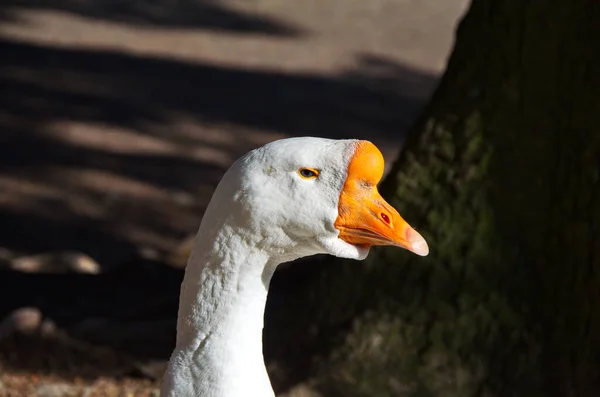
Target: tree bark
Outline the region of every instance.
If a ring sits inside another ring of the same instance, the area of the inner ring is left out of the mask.
[[[351,263],[326,269],[321,281],[328,295],[319,294],[321,326],[333,326],[360,312],[350,329],[319,370],[327,374],[320,386],[331,396],[457,396],[600,396],[600,3],[595,0],[579,0],[550,3],[539,0],[475,0],[458,28],[456,44],[446,72],[425,113],[414,127],[402,153],[380,190],[428,240],[432,254],[424,259],[396,249],[380,249],[372,253],[366,267]]]

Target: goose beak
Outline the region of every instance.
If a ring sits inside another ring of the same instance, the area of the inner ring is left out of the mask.
[[[339,238],[351,244],[371,246],[380,245],[389,245],[402,247],[420,256],[428,255],[429,249],[425,239],[406,222],[395,209],[388,204],[380,195],[374,187],[371,194],[357,195],[342,194],[340,202],[340,213],[335,223],[335,227],[339,230]]]
[[[425,239],[407,223],[395,209],[383,199],[376,187],[383,174],[384,161],[380,151],[371,143],[366,141],[360,141],[348,167],[348,175],[339,198],[338,215],[334,225],[339,231],[339,238],[350,244],[366,246],[384,245],[399,246],[421,256],[428,255],[429,249]]]

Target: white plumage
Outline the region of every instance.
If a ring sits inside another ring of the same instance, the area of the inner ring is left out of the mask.
[[[370,142],[354,140],[333,140],[317,138],[290,138],[271,143],[248,153],[233,164],[220,182],[206,210],[192,249],[181,290],[176,346],[163,380],[162,397],[274,397],[263,359],[262,348],[263,318],[269,283],[278,264],[314,254],[325,253],[345,258],[365,259],[371,245],[398,245],[422,255],[428,255],[427,243],[377,194],[376,185],[383,171],[383,159],[380,152]]]

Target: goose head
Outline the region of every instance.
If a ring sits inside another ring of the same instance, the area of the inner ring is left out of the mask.
[[[320,138],[305,137],[278,140],[252,151],[237,161],[223,179],[222,184],[229,187],[224,195],[232,197],[236,208],[232,215],[242,222],[248,233],[258,237],[257,244],[279,263],[315,254],[329,254],[340,257],[360,260],[366,258],[372,246],[388,245],[401,247],[421,256],[427,255],[429,250],[426,242],[379,193],[377,187],[384,173],[384,158],[376,146],[369,141],[359,140],[333,140]]]

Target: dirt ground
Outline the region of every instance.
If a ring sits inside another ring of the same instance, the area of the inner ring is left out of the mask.
[[[250,149],[281,137],[304,135],[369,139],[379,146],[390,163],[401,146],[406,129],[435,87],[452,44],[454,25],[467,5],[467,0],[307,0],[300,2],[276,0],[227,1],[205,0],[97,1],[89,0],[7,0],[0,7],[0,270],[0,318],[22,307],[37,308],[41,316],[34,336],[0,338],[0,396],[157,396],[157,376],[172,344],[180,272],[163,264],[182,239],[195,231],[214,188],[231,161]],[[65,250],[85,253],[99,265],[99,275],[22,273],[10,270],[18,257]],[[70,368],[65,362],[86,363],[97,353],[95,369]],[[73,361],[61,359],[73,351],[82,358]]]

